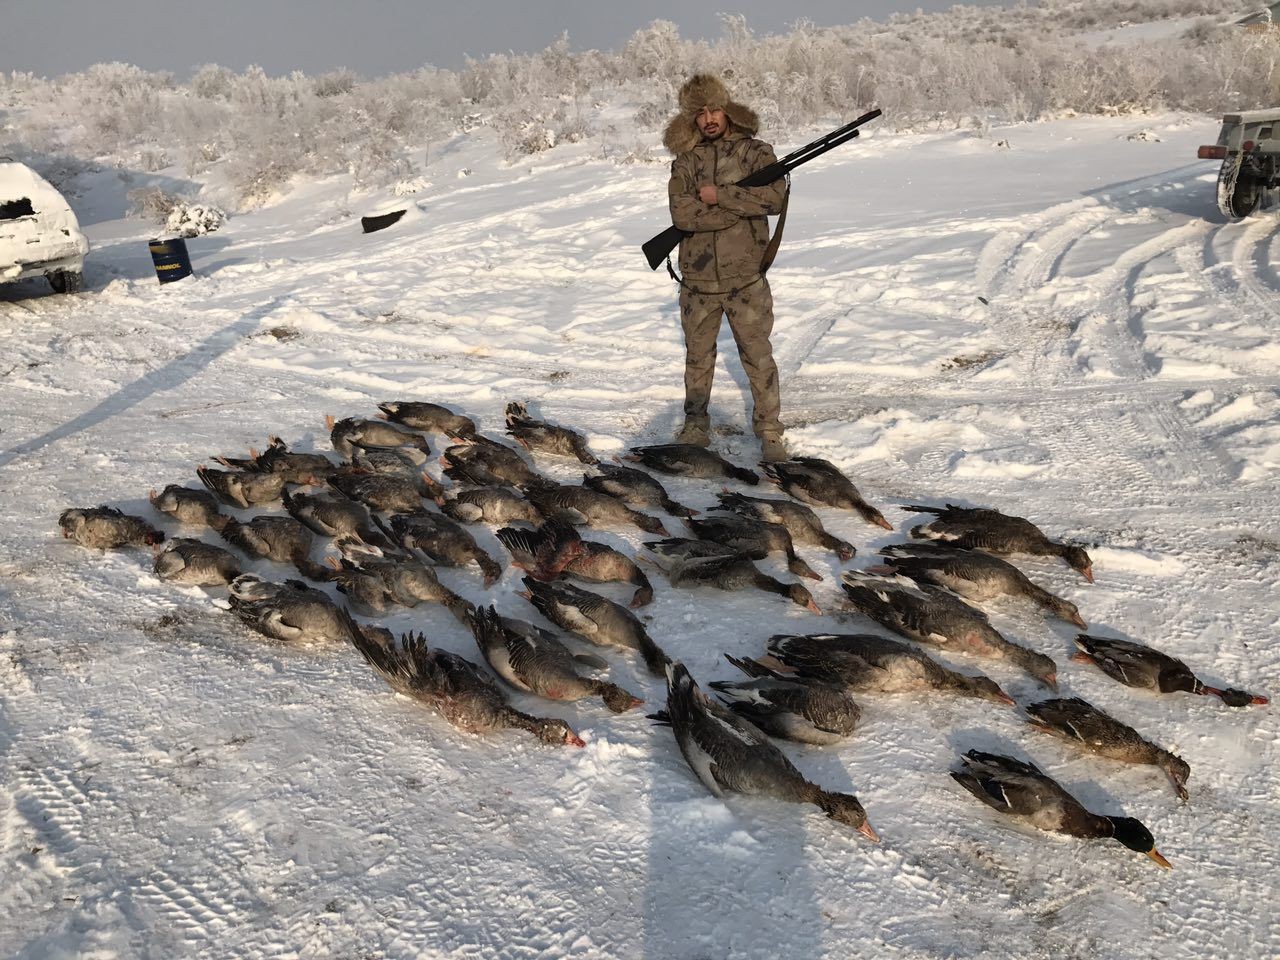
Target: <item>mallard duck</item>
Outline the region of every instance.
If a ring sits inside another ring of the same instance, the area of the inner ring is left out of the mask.
[[[698,778],[715,797],[722,798],[726,792],[769,796],[782,801],[815,804],[830,818],[855,829],[874,842],[879,842],[879,837],[868,822],[864,808],[856,797],[826,790],[808,781],[760,729],[704,695],[681,662],[667,666],[668,693],[666,710],[652,716],[657,722],[671,726],[684,759]]]
[[[543,480],[520,487],[526,498],[536,506],[544,516],[562,518],[571,523],[599,527],[633,525],[645,532],[666,536],[667,532],[660,519],[631,509],[615,498],[586,487],[563,485]]]
[[[812,457],[794,457],[789,460],[762,464],[762,468],[768,478],[795,499],[811,505],[836,507],[855,511],[867,522],[889,530],[894,529],[880,511],[868,504],[851,481],[833,464],[826,460]]]
[[[1047,656],[1008,640],[990,625],[987,615],[940,588],[927,584],[922,585],[902,576],[881,576],[858,571],[847,571],[843,576],[843,588],[853,607],[887,628],[922,643],[983,657],[1006,660],[1018,666],[1042,683],[1057,690],[1056,664]]]
[[[520,486],[538,481],[542,477],[526,463],[517,451],[505,445],[479,435],[456,438],[458,442],[446,449],[440,459],[445,475],[456,482],[481,486]]]
[[[429,649],[422,633],[404,633],[400,646],[356,627],[350,634],[352,641],[368,663],[399,693],[426,704],[452,725],[468,733],[484,735],[506,729],[524,729],[545,743],[582,747],[586,744],[563,720],[532,716],[511,706],[496,683],[478,666],[458,655],[439,649]]]
[[[1014,566],[1006,561],[981,551],[968,550],[947,544],[891,544],[881,549],[887,567],[916,581],[932,583],[950,590],[965,598],[981,602],[1002,595],[1028,598],[1055,616],[1082,628],[1087,626],[1074,603],[1054,595],[1033,582]]]
[[[1072,656],[1073,661],[1095,665],[1112,678],[1128,686],[1164,693],[1183,691],[1199,695],[1215,695],[1232,707],[1269,704],[1269,698],[1235,689],[1221,689],[1204,684],[1184,662],[1145,645],[1133,641],[1082,634],[1074,639],[1080,651]]]
[[[356,447],[411,447],[428,454],[430,450],[426,440],[421,434],[397,427],[385,421],[356,418],[337,419],[327,415],[325,422],[330,431],[331,441],[335,451],[349,461]]]
[[[750,587],[782,596],[818,615],[822,612],[807,589],[798,583],[784,583],[760,571],[746,555],[739,553],[700,557],[687,556],[682,549],[670,550],[661,546],[668,541],[645,543],[645,548],[656,566],[663,569],[672,585],[676,587],[693,587],[706,586],[728,591],[734,591]]]
[[[408,550],[420,550],[434,563],[445,566],[463,566],[473,561],[480,567],[486,587],[493,585],[502,575],[503,567],[483,550],[463,527],[441,514],[424,512],[409,514],[398,514],[391,517],[388,524],[376,521],[392,542]]]
[[[808,744],[827,745],[841,741],[853,733],[861,717],[861,709],[846,691],[833,684],[785,676],[755,661],[739,659],[726,654],[725,659],[753,679],[742,681],[712,681],[709,685],[729,708],[772,736]]]
[[[503,485],[453,491],[439,502],[442,512],[456,520],[466,523],[506,524],[517,520],[537,525],[546,519],[538,508],[511,488]]]
[[[910,529],[911,537],[944,541],[956,547],[979,550],[1001,556],[1020,554],[1060,557],[1089,581],[1093,582],[1092,563],[1087,553],[1080,546],[1052,541],[1034,524],[1025,518],[1005,515],[995,510],[980,508],[966,508],[948,504],[942,508],[919,505],[907,505],[902,508],[907,511],[936,514],[938,518]]]
[[[161,581],[193,586],[220,586],[227,585],[241,574],[240,564],[233,555],[223,548],[194,539],[184,538],[174,538],[166,543],[163,549],[156,555],[153,568],[156,575]]]
[[[595,464],[599,461],[588,449],[585,438],[574,430],[536,419],[530,416],[524,403],[514,401],[507,404],[505,411],[507,432],[529,451],[575,458],[584,463]]]
[[[169,484],[159,494],[153,489],[148,492],[149,501],[157,511],[173,517],[184,525],[202,526],[210,526],[219,515],[218,503],[214,496],[206,490],[199,490],[175,484]]]
[[[772,636],[767,644],[767,655],[757,661],[769,669],[840,685],[852,692],[866,691],[889,693],[941,690],[1015,706],[1016,702],[1004,693],[996,683],[984,675],[968,676],[945,668],[920,651],[902,642],[875,634],[831,634],[797,635],[780,634]]]
[[[374,547],[385,548],[390,546],[384,535],[373,527],[368,510],[362,503],[344,497],[314,496],[286,491],[281,495],[284,505],[289,514],[317,533],[332,538],[353,536]]]
[[[1002,813],[1021,817],[1040,829],[1091,839],[1108,838],[1117,840],[1128,848],[1145,854],[1166,870],[1172,866],[1155,848],[1154,840],[1146,827],[1135,818],[1101,815],[1090,812],[1059,784],[1033,764],[1005,756],[969,750],[962,759],[962,769],[951,773],[952,777],[979,800]]]
[[[1165,771],[1180,799],[1185,801],[1189,795],[1184,785],[1191,772],[1186,761],[1145,739],[1132,728],[1080,698],[1046,700],[1025,706],[1029,722],[1038,729],[1072,742],[1095,754],[1128,763],[1155,765]]]
[[[856,550],[853,545],[828,533],[816,513],[805,505],[792,500],[751,497],[726,490],[718,494],[721,508],[754,519],[783,525],[795,541],[822,547],[835,552],[841,561],[848,561],[855,556]]]
[[[349,639],[348,620],[326,594],[297,580],[287,580],[283,583],[271,583],[251,574],[242,574],[229,585],[231,610],[248,626],[271,638],[292,642],[345,641]]]
[[[674,517],[694,517],[698,512],[672,500],[661,483],[643,471],[616,464],[599,463],[596,468],[601,472],[597,475],[584,475],[582,485],[612,497],[630,506],[661,508]]]
[[[425,430],[444,434],[454,437],[470,436],[476,434],[476,426],[471,419],[455,413],[448,408],[437,404],[419,401],[393,401],[378,404],[379,410],[387,420],[397,422],[416,430]]]
[[[721,544],[740,552],[781,552],[786,556],[788,569],[794,575],[820,581],[822,577],[809,566],[795,551],[791,536],[783,525],[733,514],[726,516],[711,516],[700,519],[689,519],[684,522],[698,538]]]
[[[670,659],[649,635],[643,624],[626,608],[608,599],[563,582],[545,583],[526,576],[522,581],[526,589],[521,595],[530,601],[549,621],[597,645],[640,652],[649,670],[659,676],[665,676],[665,668]]]
[[[267,450],[260,452],[251,447],[249,459],[217,457],[213,459],[222,465],[242,472],[273,473],[281,474],[287,483],[310,484],[322,480],[339,467],[324,454],[311,453],[297,453],[289,450],[288,446],[280,437],[270,436]]]
[[[554,580],[561,575],[567,565],[586,550],[583,541],[571,525],[562,521],[554,520],[543,524],[536,529],[506,527],[496,531],[496,536],[510,554],[512,566],[527,572],[536,579],[545,581]]]
[[[652,585],[644,573],[630,557],[604,544],[583,539],[581,553],[573,558],[563,569],[562,576],[581,580],[592,583],[619,582],[634,585],[636,589],[630,603],[631,608],[639,608],[652,602],[654,595]]]
[[[280,499],[287,479],[283,474],[237,471],[221,471],[201,465],[197,469],[197,474],[202,483],[220,500],[228,505],[246,509],[255,505],[272,502]]]
[[[689,444],[671,443],[630,448],[624,459],[669,474],[697,478],[716,478],[727,477],[751,485],[759,484],[759,476],[750,470],[736,466],[710,450]]]
[[[69,508],[61,513],[58,521],[64,538],[68,538],[85,547],[104,550],[133,545],[156,545],[165,539],[164,533],[152,527],[141,518],[126,514],[111,506],[101,505],[93,508]]]
[[[371,510],[392,513],[414,513],[422,510],[424,496],[430,497],[431,488],[425,481],[431,479],[424,473],[416,480],[382,474],[338,472],[326,479],[329,486],[350,499],[362,503]]]
[[[515,689],[554,700],[574,701],[591,696],[599,696],[609,710],[619,714],[644,702],[613,683],[579,675],[577,665],[585,658],[573,656],[558,640],[542,631],[536,633],[515,631],[498,616],[496,609],[491,607],[476,609],[472,617],[472,631],[486,660],[498,675]],[[590,663],[598,658],[587,658]]]

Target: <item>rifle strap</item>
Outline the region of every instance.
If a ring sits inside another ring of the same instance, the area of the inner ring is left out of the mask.
[[[784,196],[775,231],[766,248],[760,269],[761,276],[766,273],[774,261],[783,235],[790,192],[790,180],[788,174],[787,181],[787,190]]]

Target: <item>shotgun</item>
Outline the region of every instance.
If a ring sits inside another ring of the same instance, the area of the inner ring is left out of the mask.
[[[800,148],[771,164],[741,179],[735,186],[746,187],[763,186],[785,176],[798,166],[858,136],[860,126],[880,116],[882,111],[877,108]],[[679,244],[690,233],[672,225],[643,244],[642,248],[651,269],[656,270]]]

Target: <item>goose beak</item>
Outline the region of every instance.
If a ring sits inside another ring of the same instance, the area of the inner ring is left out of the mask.
[[[582,748],[586,746],[586,742],[576,735],[577,734],[570,733],[564,742],[572,746]]]
[[[1154,848],[1146,852],[1146,855],[1161,867],[1167,870],[1172,870],[1172,864],[1161,854]]]
[[[1000,691],[998,698],[1000,702],[1015,708],[1018,706],[1017,701],[1008,695]]]
[[[1069,659],[1073,662],[1084,664],[1093,664],[1094,660],[1092,656],[1083,652],[1078,652],[1071,655]]]
[[[893,525],[888,522],[882,515],[877,514],[877,515],[872,522],[876,525],[890,531],[894,530]]]
[[[809,611],[817,615],[821,616],[823,612],[811,598],[806,606]]]
[[[1080,571],[1082,575],[1090,584],[1094,583],[1094,577],[1091,566]]]
[[[328,429],[332,430],[336,422],[335,418],[331,415],[326,415],[325,420],[326,425]]]
[[[1056,692],[1058,688],[1056,673],[1049,674],[1041,678],[1041,682],[1048,686],[1052,691]]]
[[[1069,622],[1081,629],[1087,629],[1087,624],[1079,614],[1075,613],[1069,618]]]
[[[881,843],[881,838],[871,826],[869,822],[865,822],[862,826],[858,828],[858,832],[862,834],[872,842],[877,843]]]

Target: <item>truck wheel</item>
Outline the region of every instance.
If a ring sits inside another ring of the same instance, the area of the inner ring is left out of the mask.
[[[1260,181],[1241,173],[1232,192],[1230,201],[1232,214],[1238,218],[1246,218],[1257,210],[1263,198],[1263,185]]]
[[[48,276],[49,281],[54,291],[61,294],[72,294],[80,292],[83,286],[83,275],[81,271],[66,270],[53,273]]]

